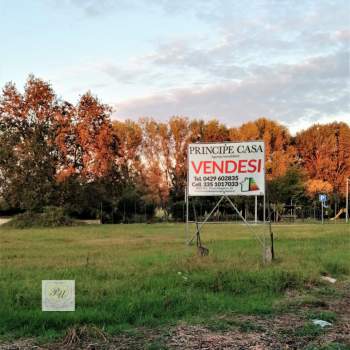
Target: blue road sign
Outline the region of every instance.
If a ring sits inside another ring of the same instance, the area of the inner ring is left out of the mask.
[[[319,201],[323,203],[327,201],[328,199],[326,194],[320,194],[319,197]]]

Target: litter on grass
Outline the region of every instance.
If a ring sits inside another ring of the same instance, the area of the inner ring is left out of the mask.
[[[323,280],[334,284],[337,280],[334,278],[327,276],[321,276],[322,281]]]
[[[327,327],[325,326],[329,326],[333,325],[329,322],[322,320],[315,319],[311,321],[314,323],[312,324],[320,326],[322,328]]]

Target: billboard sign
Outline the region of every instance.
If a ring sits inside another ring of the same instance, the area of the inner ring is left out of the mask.
[[[247,142],[202,143],[188,144],[188,196],[210,196],[233,195],[247,196],[256,195],[264,195],[265,191],[265,147],[263,141],[251,141]]]

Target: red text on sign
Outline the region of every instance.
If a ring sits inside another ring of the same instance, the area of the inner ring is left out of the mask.
[[[197,174],[201,173],[206,174],[221,174],[244,173],[260,173],[262,170],[262,159],[254,159],[246,160],[242,159],[237,161],[233,160],[224,160],[219,162],[215,161],[201,161],[196,164],[194,161],[191,161],[191,165],[196,175]]]

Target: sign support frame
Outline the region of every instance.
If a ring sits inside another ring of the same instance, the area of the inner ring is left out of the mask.
[[[194,206],[195,219],[194,224],[195,222],[196,229],[194,234],[190,239],[189,218],[189,203],[190,197],[196,197],[196,195],[189,195],[189,170],[187,172],[187,181],[185,191],[186,213],[186,224],[185,228],[186,234],[186,241],[187,245],[191,245],[194,239],[197,237],[197,246],[200,239],[200,234],[203,227],[208,221],[223,200],[226,199],[234,210],[243,221],[250,231],[261,245],[263,250],[263,263],[267,263],[266,246],[266,237],[264,231],[261,238],[250,224],[244,217],[240,212],[230,197],[230,194],[226,194],[224,190],[221,196],[220,194],[214,195],[208,195],[214,197],[220,197],[210,212],[204,219],[204,221],[200,222],[197,220],[197,216],[195,212],[195,208]],[[255,200],[255,225],[257,225],[257,212],[258,196],[263,198],[263,227],[265,227],[266,221],[266,170],[265,157],[263,158],[264,164],[264,190],[263,194],[254,194]],[[189,154],[188,152],[187,162],[188,170],[189,168]],[[249,142],[264,142],[260,140],[256,140],[254,141],[246,141]],[[225,143],[237,143],[239,142],[231,142]],[[207,144],[212,142],[202,142]],[[265,146],[264,148],[264,155],[265,153]],[[202,144],[199,141],[198,144]]]
[[[186,241],[187,245],[191,245],[196,237],[198,245],[198,236],[200,242],[200,234],[203,227],[208,221],[223,200],[226,199],[231,206],[243,221],[255,238],[260,244],[262,248],[263,254],[263,262],[265,265],[268,261],[266,254],[267,250],[266,249],[266,237],[264,232],[261,239],[254,228],[244,217],[240,212],[232,200],[227,194],[221,196],[209,214],[205,217],[204,221],[200,222],[197,219],[197,215],[195,215],[195,220],[194,222],[196,227],[194,235],[189,239],[189,221],[187,216],[186,219]],[[187,197],[187,207],[189,204],[189,197]],[[265,227],[265,222],[263,226]],[[195,213],[195,207],[194,210]]]

